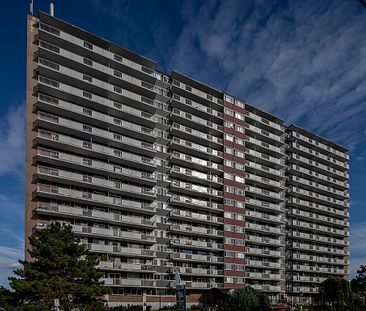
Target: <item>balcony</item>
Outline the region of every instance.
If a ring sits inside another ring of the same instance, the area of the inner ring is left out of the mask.
[[[202,186],[186,182],[182,182],[177,180],[173,180],[171,184],[171,186],[172,190],[177,191],[184,192],[182,193],[190,194],[194,193],[199,196],[204,197],[211,198],[209,197],[220,199],[218,198],[222,198],[223,194],[223,192],[218,190],[207,187]]]
[[[292,245],[289,245],[289,248],[298,249],[302,251],[304,251],[304,250],[318,253],[322,253],[340,255],[344,255],[344,250],[342,249],[337,248],[333,247],[328,247],[311,244],[301,243],[297,242],[293,242]]]
[[[252,272],[245,272],[246,278],[257,279],[268,279],[278,281],[284,278],[279,274],[262,273]]]
[[[246,260],[246,266],[260,268],[269,269],[267,268],[276,269],[283,269],[283,266],[278,262],[274,262],[255,260]]]
[[[273,144],[275,144],[278,146],[280,146],[284,144],[284,137],[281,135],[277,135],[269,132],[265,130],[252,125],[246,122],[245,127],[246,134],[250,134],[247,132],[252,132],[254,136],[260,135],[261,140],[263,140]]]
[[[284,198],[283,193],[278,193],[266,190],[266,189],[259,188],[252,186],[247,185],[246,184],[245,189],[246,194],[254,194],[256,197],[273,200],[276,201],[282,201]]]
[[[305,174],[308,179],[315,180],[315,179],[321,181],[319,182],[324,182],[335,188],[345,191],[349,188],[347,181],[341,181],[323,174],[317,172],[292,164],[293,165],[289,165],[289,167],[292,171],[293,173],[297,172],[301,174],[301,175]]]
[[[223,250],[223,244],[218,243],[214,242],[208,242],[192,240],[184,239],[175,239],[175,238],[171,240],[170,239],[171,247],[188,248],[204,249],[208,249],[213,252],[215,251],[222,252]]]
[[[266,178],[258,175],[247,173],[246,172],[245,179],[247,183],[250,183],[252,180],[252,183],[256,184],[258,183],[265,186],[269,187],[269,185],[272,190],[277,190],[279,191],[284,190],[285,186],[284,181],[278,181]]]
[[[133,248],[117,246],[101,244],[92,243],[88,243],[87,246],[88,250],[92,252],[99,253],[108,253],[124,257],[126,256],[137,257],[137,258],[142,257],[155,257],[155,253],[153,250],[140,248]]]
[[[291,137],[293,139],[299,139],[308,144],[308,146],[314,147],[317,149],[334,156],[335,155],[339,157],[343,160],[345,160],[343,159],[349,160],[349,156],[347,152],[342,152],[334,148],[328,146],[316,140],[314,140],[294,131],[290,131]]]
[[[208,262],[214,264],[223,264],[224,260],[224,258],[220,256],[207,255],[189,254],[175,252],[173,253],[172,253],[170,258],[171,260],[188,261]]]
[[[208,201],[196,199],[189,197],[177,195],[174,194],[171,198],[170,203],[175,205],[188,207],[191,208],[197,208],[197,205],[200,209],[204,209],[210,211],[215,210],[213,211],[222,212],[223,210],[223,205],[215,202]]]
[[[127,58],[121,56],[117,57],[114,53],[99,46],[93,44],[93,53],[94,57],[101,58],[106,58],[105,62],[109,62],[111,59],[114,63],[119,62],[126,71],[130,72],[139,73],[139,75],[151,80],[152,81],[156,80],[156,72],[152,69],[144,66]],[[70,47],[76,45],[80,47],[78,48],[86,49],[84,46],[84,40],[72,35],[72,34],[61,31],[59,31],[59,36],[55,35],[57,34],[47,32],[48,35],[47,38],[48,40],[58,42],[58,38],[65,40],[64,45]],[[39,32],[41,36],[46,33],[45,29],[39,28]],[[87,52],[90,53],[90,50]]]
[[[173,122],[172,126],[170,130],[171,135],[179,137],[188,139],[188,140],[205,146],[208,147],[221,149],[223,144],[223,139],[217,137],[210,134],[206,134],[205,132],[195,130],[189,127]]]
[[[39,92],[48,94],[48,95],[56,97],[66,101],[71,101],[80,104],[89,108],[97,107],[106,114],[110,109],[115,112],[122,110],[118,104],[123,101],[123,104],[133,108],[137,105],[140,109],[149,114],[154,114],[156,110],[163,105],[159,102],[124,89],[119,89],[119,93],[114,92],[109,94],[113,96],[113,100],[93,93],[91,98],[86,99],[84,91],[82,88],[59,82],[57,88],[51,86],[40,80],[38,82],[38,88]]]
[[[222,276],[224,275],[224,271],[223,270],[209,269],[198,268],[190,267],[185,267],[175,266],[175,267],[171,269],[171,273],[179,272],[181,274],[193,275],[210,276]]]
[[[145,203],[137,201],[121,199],[122,198],[108,196],[87,192],[86,192],[59,187],[42,184],[38,184],[33,196],[40,196],[52,199],[56,199],[61,200],[77,202],[87,204],[91,204],[97,206],[103,206],[108,207],[111,205],[115,208],[122,208],[127,211],[138,211],[142,213],[155,214],[155,205],[153,204]]]
[[[137,279],[129,278],[124,279],[120,278],[103,278],[100,280],[105,282],[103,283],[108,286],[117,286],[136,287],[156,287],[156,281],[148,279],[141,279],[135,278]]]
[[[246,121],[254,120],[256,125],[258,126],[259,125],[264,127],[265,128],[274,130],[279,131],[283,133],[283,126],[274,122],[270,121],[255,114],[251,112],[247,111],[245,113],[245,117]],[[246,120],[249,119],[251,120]]]
[[[183,109],[183,110],[196,115],[204,119],[211,119],[215,121],[216,122],[222,123],[223,115],[223,113],[205,105],[200,104],[196,102],[176,94],[173,94],[173,96],[171,100],[171,106],[173,107],[177,107],[179,111],[179,109]]]
[[[314,170],[319,172],[325,175],[332,176],[330,177],[341,179],[342,181],[346,181],[350,178],[347,172],[343,172],[331,167],[327,165],[322,164],[318,162],[307,158],[297,154],[292,154],[290,160],[295,163],[299,165],[304,166],[310,170]]]
[[[121,262],[104,261],[100,261],[97,267],[102,270],[106,270],[111,271],[109,270],[118,271],[136,272],[141,273],[154,273],[156,272],[154,266],[142,264],[132,264]]]
[[[290,288],[290,292],[295,293],[301,293],[305,294],[312,293],[318,293],[319,289],[318,287],[300,286],[295,286],[294,288],[293,286],[291,290]]]
[[[256,224],[254,223],[246,222],[245,224],[245,228],[251,230],[249,229],[256,231],[261,231],[273,234],[279,234],[279,235],[283,234],[281,231],[281,229],[276,227],[272,227],[267,225]],[[267,240],[270,241],[270,239]]]
[[[344,221],[344,220],[337,219],[326,216],[320,215],[317,213],[311,213],[300,210],[294,209],[290,209],[289,212],[293,215],[297,217],[302,216],[305,218],[308,218],[314,220],[318,223],[320,222],[324,222],[328,224],[332,224],[342,226],[342,227],[346,225]]]
[[[85,171],[89,173],[97,173],[101,175],[112,177],[127,181],[133,181],[140,184],[144,184],[152,186],[156,185],[156,176],[153,174],[126,168],[100,161],[81,157],[65,153],[43,148],[38,148],[37,150],[36,161],[41,161],[45,163],[72,168],[81,171]]]
[[[263,164],[268,166],[273,167],[276,169],[280,169],[284,167],[286,165],[285,160],[286,159],[282,159],[267,155],[267,154],[256,151],[251,149],[247,149],[245,155],[246,159],[251,160],[257,163]]]
[[[77,122],[42,112],[39,112],[36,123],[38,126],[45,127],[52,131],[60,131],[63,133],[76,136],[83,139],[90,140],[93,136],[93,142],[98,143],[105,144],[119,148],[125,149],[129,151],[148,155],[152,157],[156,154],[153,144],[148,143],[118,134]]]
[[[206,118],[201,118],[191,114],[183,111],[173,107],[171,116],[171,120],[180,124],[185,124],[190,127],[195,128],[206,133],[213,134],[220,136],[222,136],[223,128],[223,126],[218,124],[214,123]]]
[[[339,170],[343,171],[344,170],[349,169],[348,163],[346,162],[339,161],[326,155],[305,147],[297,143],[294,143],[290,144],[290,147],[294,149],[306,157],[316,158],[316,161],[320,162],[328,166],[335,167]]]
[[[282,203],[278,204],[275,204],[263,201],[250,198],[246,197],[245,199],[245,203],[250,206],[253,207],[257,207],[265,209],[268,209],[279,212],[283,212],[284,211],[284,207]]]
[[[173,165],[170,171],[170,173],[173,178],[176,177],[180,179],[183,179],[187,181],[191,181],[201,183],[206,185],[209,186],[213,184],[218,184],[213,186],[221,188],[222,187],[223,179],[215,175],[208,173],[204,173],[186,168]]]
[[[292,259],[298,261],[308,261],[312,262],[325,263],[336,265],[346,265],[345,261],[342,259],[330,257],[326,257],[318,256],[303,254],[298,253],[296,254],[293,253],[291,256]]]
[[[306,239],[314,241],[319,243],[322,242],[323,242],[327,244],[336,244],[341,246],[345,245],[345,241],[341,239],[337,239],[325,236],[313,234],[302,232],[296,231],[298,232],[291,232],[290,236],[297,239],[304,240]]]
[[[156,196],[155,190],[150,188],[145,187],[141,187],[128,184],[124,184],[117,180],[111,180],[74,173],[67,171],[41,166],[37,166],[37,175],[38,177],[51,182],[64,183],[68,185],[86,186],[89,189],[101,190],[114,192],[129,196],[134,196],[143,199],[150,200],[154,200]]]
[[[284,148],[280,148],[276,146],[270,144],[264,141],[261,141],[255,138],[253,138],[249,136],[245,136],[246,146],[249,149],[253,149],[261,152],[266,153],[278,158],[279,157],[283,157],[285,154],[285,150]]]
[[[283,223],[283,221],[281,216],[273,215],[267,213],[263,213],[249,210],[250,209],[246,209],[245,211],[246,219],[255,218],[253,219],[258,219],[262,221],[270,222]]]
[[[282,292],[285,290],[282,290],[281,286],[270,285],[260,284],[249,284],[251,287],[259,291],[268,292]]]
[[[300,188],[294,187],[289,187],[289,189],[292,193],[292,195],[297,195],[303,197],[304,197],[309,200],[314,200],[328,204],[339,206],[343,206],[346,207],[346,203],[348,203],[344,200],[339,200],[332,197],[323,195],[312,191],[308,191]]]
[[[247,171],[251,173],[263,175],[269,178],[272,178],[276,180],[285,178],[285,174],[284,170],[280,170],[271,168],[267,166],[263,165],[247,160],[245,164]]]
[[[187,235],[191,235],[195,236],[200,235],[208,237],[221,237],[224,235],[222,230],[219,230],[210,228],[193,226],[182,224],[172,224],[169,228],[171,232],[175,232],[179,234]]]
[[[150,128],[150,127],[154,128],[156,123],[154,116],[147,113],[121,104],[121,110],[123,110],[129,114],[123,117],[130,120],[136,117],[135,122],[145,124],[151,126],[147,127],[126,121],[111,115],[103,113],[61,100],[47,96],[43,94],[39,94],[38,97],[37,107],[43,111],[46,111],[63,117],[67,119],[70,118],[76,119],[86,123],[92,123],[92,124],[105,129],[110,129],[119,133],[128,135],[138,139],[143,139],[150,142],[154,142],[157,136],[156,131]],[[139,120],[141,118],[144,120]]]
[[[254,244],[258,243],[259,244],[274,245],[278,246],[282,246],[283,244],[280,239],[275,239],[267,237],[250,235],[251,234],[246,233],[247,243]]]
[[[157,242],[154,236],[142,233],[135,232],[131,231],[124,231],[120,229],[114,229],[102,228],[90,226],[72,225],[73,230],[77,235],[103,238],[113,240],[118,240],[129,241],[139,243],[153,244]]]
[[[290,226],[294,226],[304,228],[310,229],[313,231],[321,231],[322,233],[326,233],[331,234],[344,236],[344,230],[340,230],[335,228],[330,227],[317,224],[300,221],[292,219],[292,222],[289,223]]]
[[[173,151],[171,155],[171,162],[174,164],[178,164],[184,166],[192,167],[201,170],[205,169],[203,170],[213,171],[219,174],[222,174],[223,168],[223,166],[219,164],[199,158],[175,151]]]
[[[211,216],[213,215],[198,213],[188,211],[173,209],[170,214],[170,218],[175,219],[192,222],[201,223],[207,223],[211,225],[222,225],[223,223],[223,217]]]
[[[155,170],[156,165],[154,160],[143,156],[139,156],[132,153],[126,152],[101,145],[78,139],[68,136],[49,131],[39,130],[37,135],[36,142],[39,142],[52,148],[58,148],[88,156],[94,157],[98,156],[107,161],[112,158],[114,162],[146,170],[151,172]]]
[[[319,273],[342,274],[342,275],[344,274],[344,270],[335,268],[330,268],[314,266],[304,265],[293,265],[292,268],[293,270],[298,271],[302,271],[312,273],[312,272]]]
[[[148,219],[140,217],[121,215],[120,213],[112,212],[105,212],[97,210],[92,210],[79,207],[73,207],[71,206],[53,203],[37,202],[37,213],[65,218],[81,219],[83,220],[101,222],[120,225],[126,226],[139,227],[149,230],[154,230],[156,227],[156,223]]]
[[[181,152],[190,154],[191,152],[194,155],[200,156],[209,160],[220,162],[222,161],[223,153],[220,151],[198,144],[182,139],[175,137],[173,137],[171,141],[171,148],[173,149]]]
[[[319,211],[324,212],[330,216],[335,217],[347,218],[349,217],[346,210],[341,210],[333,207],[321,205],[321,204],[311,202],[303,200],[296,198],[290,198],[288,202],[292,205],[294,205],[301,208],[307,207],[313,210],[315,214],[319,212]]]
[[[211,106],[214,107],[219,110],[223,105],[223,100],[215,97],[183,83],[179,81],[175,80],[173,80],[173,82],[171,86],[172,92],[177,93],[182,93],[186,95],[183,95],[188,97],[188,96],[194,100],[200,101],[203,103],[207,104],[207,106]]]
[[[246,247],[246,251],[245,249],[246,254],[251,256],[252,255],[268,256],[273,257],[280,257],[284,255],[279,251],[269,250],[261,248],[258,248]]]
[[[341,199],[345,199],[349,197],[348,193],[347,192],[338,190],[332,187],[329,187],[329,183],[326,184],[328,185],[319,184],[318,182],[314,182],[310,180],[297,176],[291,176],[289,180],[292,184],[296,185],[305,189],[312,191],[316,190],[317,192],[322,193],[327,196],[333,196],[341,200]]]
[[[41,73],[56,79],[59,80],[63,80],[67,83],[71,84],[78,84],[82,85],[83,79],[83,71],[93,76],[91,83],[94,88],[99,88],[101,93],[105,93],[105,91],[113,92],[114,86],[124,87],[152,98],[155,98],[157,93],[167,97],[167,92],[153,84],[122,72],[114,68],[106,66],[101,63],[89,60],[90,64],[85,64],[84,58],[60,47],[58,55],[51,55],[52,59],[56,58],[58,61],[58,68],[47,66],[47,63],[39,63],[38,65]],[[48,59],[51,53],[46,49],[44,49],[44,45],[40,41],[39,51],[39,55]],[[60,74],[63,75],[60,79]]]

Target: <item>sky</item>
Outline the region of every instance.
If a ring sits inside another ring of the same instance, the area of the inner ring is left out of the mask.
[[[283,118],[288,123],[295,123],[350,149],[350,186],[351,278],[361,264],[366,264],[366,196],[366,42],[364,34],[366,27],[366,9],[356,0],[214,0],[210,1],[158,0],[125,1],[121,0],[55,0],[55,16],[157,61],[159,69],[167,73],[174,69]],[[2,26],[0,30],[2,41],[0,50],[1,68],[4,73],[0,77],[0,285],[7,285],[7,278],[17,265],[17,260],[23,258],[24,236],[24,173],[25,111],[26,20],[30,0],[2,0],[0,14]],[[35,13],[40,9],[48,12],[49,0],[35,0]]]

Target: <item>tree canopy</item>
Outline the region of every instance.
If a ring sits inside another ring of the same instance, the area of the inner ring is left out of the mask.
[[[232,311],[267,311],[271,310],[270,304],[268,298],[265,294],[261,293],[249,286],[244,287],[246,288],[235,289],[229,297],[226,309]]]
[[[99,280],[102,276],[102,272],[97,269],[98,259],[89,253],[85,246],[79,243],[72,230],[71,226],[52,223],[49,227],[30,237],[30,241],[31,249],[29,253],[32,259],[31,261],[20,261],[23,267],[13,271],[17,277],[9,278],[11,287],[15,292],[8,291],[4,288],[0,289],[0,301],[5,300],[11,310],[53,310],[56,298],[59,302],[61,310],[67,311],[77,308],[80,310],[97,310],[102,308],[104,304],[103,295],[109,293],[110,289],[104,286]]]
[[[322,306],[323,310],[346,311],[354,310],[354,295],[352,291],[351,287],[349,283],[346,279],[339,277],[330,277],[321,283],[319,290],[319,304]]]

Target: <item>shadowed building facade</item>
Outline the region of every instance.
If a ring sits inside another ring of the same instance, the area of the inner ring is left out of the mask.
[[[187,289],[187,305],[213,302],[215,288],[223,292],[247,285],[266,293],[274,304],[288,300],[307,302],[317,292],[318,284],[331,275],[348,276],[349,237],[348,150],[295,125],[285,126],[283,120],[234,97],[175,71],[168,75],[158,70],[155,62],[41,11],[37,17],[28,15],[26,129],[26,237],[56,221],[70,224],[82,243],[100,258],[99,266],[105,273],[103,280],[114,291],[108,298],[111,305],[130,304],[166,305],[175,303],[174,273],[178,271]]]

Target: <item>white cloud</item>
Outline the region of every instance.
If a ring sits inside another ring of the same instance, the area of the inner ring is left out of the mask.
[[[23,254],[24,246],[21,244],[19,244],[18,247],[14,247],[1,246],[0,244],[0,285],[2,285],[8,287],[8,277],[13,276],[13,270],[19,267],[19,265],[18,260],[23,258]]]
[[[224,89],[236,96],[282,117],[287,121],[296,123],[347,146],[353,148],[365,138],[362,134],[366,127],[365,119],[366,83],[364,79],[366,72],[366,41],[361,38],[366,24],[363,12],[359,10],[358,4],[341,1],[315,1],[305,2],[291,1],[270,3],[266,1],[204,1],[198,9],[190,4],[186,4],[183,16],[185,24],[170,58],[170,67],[217,87]]]
[[[12,174],[24,180],[25,149],[25,104],[15,106],[11,106],[7,113],[0,121],[0,143],[1,149],[6,152],[0,152],[0,175]]]

